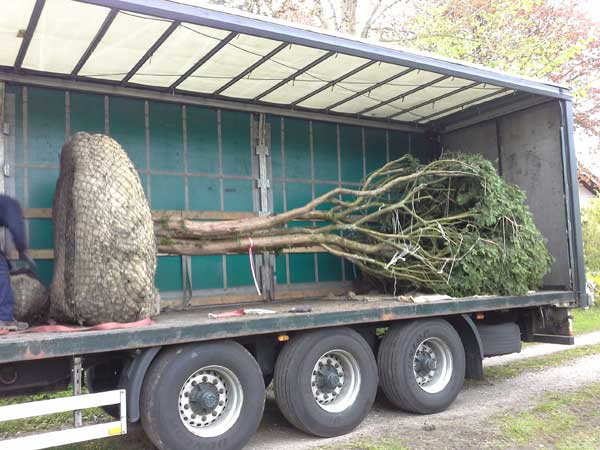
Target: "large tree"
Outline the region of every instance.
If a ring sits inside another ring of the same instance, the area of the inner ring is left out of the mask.
[[[242,9],[251,12],[360,36],[372,38],[404,47],[430,51],[450,57],[481,64],[517,74],[546,79],[572,88],[576,99],[575,110],[577,124],[588,132],[600,134],[600,24],[590,19],[584,8],[587,0],[303,0],[213,0],[213,2]]]

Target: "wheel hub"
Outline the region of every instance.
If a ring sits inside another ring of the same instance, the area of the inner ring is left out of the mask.
[[[323,366],[318,372],[317,379],[317,386],[322,392],[329,393],[333,393],[340,383],[340,375],[335,367],[328,364],[327,366]]]
[[[197,414],[207,414],[213,412],[219,404],[219,393],[215,385],[207,383],[200,383],[194,387],[189,396],[189,403],[193,412]]]
[[[348,408],[355,400],[358,394],[360,387],[360,372],[358,364],[355,358],[348,352],[344,350],[333,350],[320,357],[314,367],[311,378],[311,386],[313,397],[317,404],[323,409],[329,412],[340,412]]]
[[[221,366],[208,366],[193,373],[184,384],[179,395],[179,415],[185,427],[195,435],[203,437],[214,437],[222,434],[232,426],[240,415],[243,398],[243,393],[238,377],[230,370]]]
[[[437,337],[432,337],[424,341],[418,346],[413,359],[413,369],[415,380],[420,387],[427,392],[432,393],[436,393],[442,390],[448,383],[452,374],[452,369],[453,365],[451,352],[447,344]]]

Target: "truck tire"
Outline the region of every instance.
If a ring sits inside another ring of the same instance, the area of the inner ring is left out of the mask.
[[[428,319],[396,324],[390,328],[384,337],[379,348],[378,359],[379,374],[382,389],[390,402],[399,408],[407,411],[422,414],[430,414],[445,410],[455,399],[463,385],[465,373],[465,351],[459,335],[449,323],[442,319]]]
[[[371,408],[377,391],[377,368],[373,352],[363,337],[355,331],[347,328],[313,331],[294,338],[284,346],[276,361],[274,379],[274,387],[276,400],[282,413],[293,426],[307,433],[323,437],[331,437],[348,433],[360,424]]]
[[[232,340],[212,343],[192,344],[174,347],[160,353],[149,369],[144,381],[140,403],[142,425],[151,441],[161,450],[180,450],[201,449],[240,450],[256,431],[263,414],[265,398],[265,389],[261,371],[256,361],[244,347]]]

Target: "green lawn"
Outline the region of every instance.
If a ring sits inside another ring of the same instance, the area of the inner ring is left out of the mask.
[[[587,309],[572,309],[573,321],[573,327],[575,335],[578,335],[600,330],[600,304]]]
[[[500,430],[499,444],[497,448],[547,448],[557,450],[598,450],[600,446],[600,383],[593,383],[573,392],[567,393],[549,393],[539,404],[523,412],[506,414],[497,419],[496,423]]]

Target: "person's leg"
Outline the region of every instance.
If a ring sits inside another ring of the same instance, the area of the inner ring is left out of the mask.
[[[14,297],[10,279],[10,268],[8,262],[2,254],[0,254],[0,329],[6,329],[10,331],[20,331],[28,328],[28,324],[24,322],[17,322],[14,318],[13,312],[14,304]]]
[[[6,258],[0,254],[0,321],[13,321],[14,319],[13,315],[14,297],[10,281],[10,270]]]

